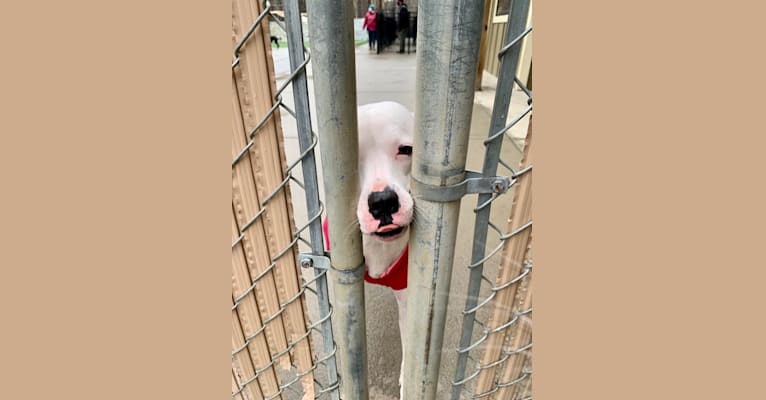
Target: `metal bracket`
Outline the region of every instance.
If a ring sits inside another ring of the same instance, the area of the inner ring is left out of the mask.
[[[314,268],[324,270],[329,270],[331,266],[330,258],[324,255],[317,255],[305,253],[300,253],[299,258],[301,267],[306,268]]]
[[[465,180],[455,185],[447,186],[439,186],[426,184],[418,181],[413,178],[411,184],[413,190],[416,194],[417,198],[437,202],[449,202],[458,200],[467,194],[495,193],[500,194],[504,193],[510,188],[511,182],[511,178],[503,176],[486,177],[480,173],[472,171],[465,171]]]

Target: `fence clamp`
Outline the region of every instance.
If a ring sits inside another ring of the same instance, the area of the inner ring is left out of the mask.
[[[317,255],[306,253],[299,254],[299,259],[301,267],[306,268],[314,268],[324,270],[330,269],[331,264],[330,260],[327,256],[321,255]]]
[[[437,202],[450,202],[458,200],[467,194],[485,194],[494,193],[501,194],[506,192],[511,187],[511,178],[503,176],[486,177],[480,173],[472,171],[465,171],[465,179],[463,182],[449,186],[439,186],[422,183],[413,178],[411,182],[412,189],[418,199],[422,199]]]

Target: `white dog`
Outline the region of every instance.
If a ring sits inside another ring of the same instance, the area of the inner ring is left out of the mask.
[[[380,102],[359,106],[358,113],[360,191],[356,208],[359,225],[363,238],[363,252],[366,265],[365,282],[391,287],[398,304],[400,336],[402,341],[402,361],[404,357],[404,323],[406,319],[406,298],[409,226],[413,219],[413,200],[410,194],[410,177],[412,150],[413,114],[402,105],[394,102]],[[327,220],[324,224],[325,245],[329,248]],[[403,360],[398,383],[403,384]]]
[[[406,319],[406,297],[409,226],[413,218],[413,200],[410,194],[410,177],[412,150],[413,114],[400,104],[392,102],[381,102],[362,106],[358,108],[360,193],[357,209],[357,215],[363,238],[363,251],[367,269],[365,281],[391,287],[398,304],[401,342],[404,358],[404,323]],[[403,382],[403,361],[400,376],[400,387]]]

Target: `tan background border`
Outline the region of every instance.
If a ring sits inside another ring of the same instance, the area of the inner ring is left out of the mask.
[[[178,0],[114,2],[82,1],[18,3],[2,12],[2,136],[1,151],[3,244],[0,259],[3,272],[0,303],[3,329],[0,356],[4,365],[0,399],[230,399],[231,364],[230,351],[231,264],[230,249],[230,119],[231,9],[229,3],[207,4]]]
[[[535,7],[535,282],[535,399],[763,398],[763,237],[763,92],[763,10],[744,9],[745,2],[701,3],[538,2]],[[0,178],[3,184],[0,312],[3,317],[1,398],[226,399],[230,390],[229,123],[230,4],[137,1],[114,5],[81,1],[25,4],[3,12],[0,36],[3,50]]]
[[[534,207],[535,295],[534,395],[536,399],[684,399],[765,398],[762,380],[764,348],[764,241],[763,145],[766,134],[763,117],[764,79],[762,5],[758,11],[747,2],[634,2],[578,1],[574,2],[536,2],[534,17],[535,155]]]

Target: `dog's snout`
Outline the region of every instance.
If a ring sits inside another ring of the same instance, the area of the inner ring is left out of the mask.
[[[395,191],[387,186],[381,191],[371,193],[368,197],[368,205],[370,213],[373,217],[375,219],[380,221],[381,226],[389,224],[393,222],[392,215],[398,211],[400,207],[399,199]]]

